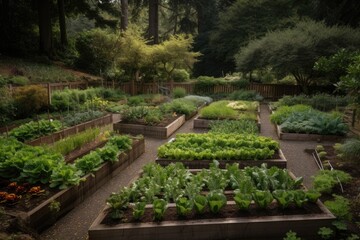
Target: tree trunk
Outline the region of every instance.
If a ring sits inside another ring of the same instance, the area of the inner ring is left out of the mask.
[[[51,7],[51,0],[41,0],[43,1],[38,1],[38,5],[39,25],[39,50],[40,54],[44,54],[50,57],[52,57],[52,36],[51,15],[50,11]]]
[[[61,39],[61,43],[64,47],[65,46],[68,44],[67,37],[66,28],[65,13],[64,4],[64,0],[58,0],[57,2],[58,6],[59,18],[60,31]]]
[[[121,24],[120,28],[123,32],[124,31],[127,29],[128,25],[128,0],[121,0]]]
[[[151,44],[158,44],[159,42],[159,35],[158,31],[159,25],[159,19],[158,14],[159,0],[149,0],[149,39]]]

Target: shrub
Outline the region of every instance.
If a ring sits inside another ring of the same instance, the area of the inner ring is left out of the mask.
[[[85,122],[89,121],[93,119],[98,118],[104,115],[104,113],[100,111],[88,111],[84,112],[78,112],[70,114],[64,117],[63,121],[66,126],[72,126]]]
[[[171,102],[162,104],[160,107],[161,111],[165,113],[169,113],[184,114],[188,116],[192,113],[194,113],[197,109],[196,105],[191,101],[186,99],[176,99],[172,101]]]
[[[242,78],[241,78],[237,80],[230,81],[230,84],[234,86],[239,89],[243,89],[249,86],[250,83],[248,79]]]
[[[190,78],[190,74],[184,69],[174,69],[174,71],[172,73],[172,77],[175,82],[185,82],[189,80]]]
[[[0,126],[4,125],[7,122],[11,120],[15,117],[15,107],[13,98],[11,97],[11,93],[9,92],[7,88],[0,88]]]
[[[27,86],[16,88],[14,94],[14,104],[17,110],[17,117],[27,117],[27,116],[35,114],[48,107],[48,101],[47,90],[40,86],[31,85],[33,86]]]
[[[359,160],[360,152],[360,139],[358,138],[352,138],[354,139],[350,139],[346,140],[344,144],[339,145],[336,147],[336,151],[339,157],[345,160],[355,161]]]
[[[173,89],[173,93],[172,94],[174,98],[181,98],[186,96],[186,89],[185,89],[181,87],[176,87]]]
[[[23,76],[11,76],[13,77],[9,77],[8,82],[9,83],[20,86],[23,86],[29,84],[29,82],[30,82],[28,78]]]
[[[128,98],[127,103],[130,106],[138,106],[145,105],[145,101],[144,97],[140,96],[132,96]]]
[[[212,90],[214,86],[218,85],[222,85],[226,84],[226,81],[222,78],[217,78],[206,76],[199,76],[196,81],[194,87],[194,92],[198,94],[202,93],[206,93],[213,92]]]
[[[194,105],[200,106],[205,103],[208,104],[209,104],[213,101],[210,97],[194,95],[188,95],[183,98],[191,101],[196,104]]]
[[[255,91],[251,90],[239,90],[231,93],[228,97],[231,100],[239,100],[256,101],[262,101],[263,99],[263,98],[260,94]]]

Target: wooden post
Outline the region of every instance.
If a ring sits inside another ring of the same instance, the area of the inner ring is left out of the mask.
[[[47,87],[48,101],[48,105],[50,108],[51,104],[51,87],[50,83],[47,83]]]

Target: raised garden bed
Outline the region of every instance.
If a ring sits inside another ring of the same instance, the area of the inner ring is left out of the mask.
[[[112,124],[113,121],[111,113],[102,117],[83,123],[62,130],[54,133],[50,135],[41,137],[37,139],[25,142],[25,143],[29,145],[36,146],[48,144],[52,144],[53,143],[69,136],[86,130],[90,128],[105,126],[105,125]]]
[[[301,214],[277,216],[266,216],[266,211],[263,216],[228,218],[188,220],[167,221],[159,222],[118,224],[111,226],[102,223],[106,217],[107,212],[107,208],[98,216],[89,229],[89,240],[116,239],[149,240],[158,239],[156,240],[179,239],[193,239],[195,238],[200,240],[221,239],[282,239],[289,230],[300,233],[300,236],[309,239],[314,239],[318,236],[317,233],[318,229],[325,226],[330,226],[335,217],[328,211],[320,201],[317,201],[317,207],[320,212],[315,214]],[[228,202],[229,206],[234,202]]]
[[[117,210],[106,207],[92,224],[88,232],[90,240],[107,239],[132,239],[136,240],[159,239],[259,239],[282,239],[289,230],[295,231],[302,237],[309,239],[316,239],[319,228],[324,227],[329,227],[335,218],[318,199],[315,203],[310,201],[300,207],[294,205],[284,208],[279,208],[278,202],[273,200],[264,208],[259,208],[255,195],[249,206],[246,210],[240,210],[230,194],[235,191],[225,191],[226,196],[223,200],[226,204],[214,213],[214,205],[209,203],[201,213],[197,213],[193,208],[180,217],[177,204],[170,201],[165,203],[167,207],[161,221],[153,221],[155,204],[159,199],[153,200],[154,204],[147,203],[139,221],[133,215],[134,202],[130,200],[129,206],[124,208],[120,219],[113,219],[109,216]],[[174,174],[180,179],[187,176],[190,182],[198,178],[189,176],[179,165],[171,166],[168,171],[154,164],[154,168],[148,165],[144,170],[142,177],[151,178],[146,181],[138,181],[129,188],[136,195],[141,194],[132,200],[137,201],[143,196],[149,197],[146,191],[142,194],[144,183],[148,182],[151,186],[159,184],[164,180],[168,185]],[[301,188],[297,179],[290,173],[285,170],[276,170],[277,174],[281,175],[284,181],[289,183],[284,191],[289,191]],[[206,182],[219,174],[226,177],[230,172],[224,172],[216,167],[209,170],[203,170],[195,174],[202,174],[201,178],[207,178]],[[117,206],[117,201],[124,202],[124,196],[130,193],[125,191],[111,196],[108,200],[109,206]],[[165,186],[152,194],[162,199],[166,195],[174,190]],[[266,175],[275,170],[262,167],[251,170],[259,173],[259,171]],[[246,178],[238,178],[240,186],[247,182]],[[175,181],[176,185],[171,184],[175,189],[183,184]],[[233,166],[227,170],[235,174]],[[215,200],[210,197],[208,192],[208,201]],[[191,196],[186,191],[184,196]],[[273,189],[278,189],[275,185]]]
[[[74,186],[58,192],[34,208],[26,212],[22,211],[15,211],[11,213],[16,215],[28,226],[39,232],[45,229],[57,221],[56,220],[78,205],[97,190],[114,176],[124,169],[137,159],[145,150],[145,146],[144,139],[137,139],[133,141],[132,148],[119,156],[119,161],[113,164],[109,162],[104,163],[97,171],[91,174],[87,174],[84,178],[85,180],[81,182],[78,186]],[[52,212],[50,207],[53,202],[60,202],[60,210],[57,212]]]
[[[289,140],[308,141],[319,141],[317,142],[324,141],[338,141],[344,138],[346,136],[330,135],[308,134],[304,133],[284,133],[279,125],[276,125],[276,128],[277,134],[280,140]]]
[[[185,123],[185,115],[182,115],[178,117],[173,121],[166,126],[164,127],[154,126],[135,124],[125,123],[121,122],[114,124],[114,130],[120,133],[136,135],[142,134],[142,135],[150,137],[165,139],[167,138],[178,129]]]
[[[206,103],[203,103],[201,106],[197,107],[197,110],[185,117],[186,122],[187,121],[191,119],[198,114],[199,110],[206,106]]]
[[[282,168],[286,168],[287,166],[287,161],[281,150],[279,150],[277,154],[274,157],[274,159],[258,160],[217,160],[219,163],[219,167],[221,168],[225,168],[227,164],[231,164],[235,163],[239,164],[239,167],[242,168],[249,166],[259,166],[264,163],[266,163],[268,167],[277,166],[275,167]],[[210,164],[214,161],[210,160],[179,160],[165,159],[157,158],[155,162],[162,166],[166,166],[172,163],[176,163],[178,162],[184,164],[187,168],[192,169],[198,169],[209,168]]]
[[[217,120],[212,120],[200,118],[199,116],[195,118],[193,122],[193,128],[197,128],[208,129],[210,128],[210,124],[212,121],[216,121]],[[257,124],[260,131],[261,128],[261,123],[259,115],[257,115]],[[229,121],[238,121],[235,119],[229,119]]]

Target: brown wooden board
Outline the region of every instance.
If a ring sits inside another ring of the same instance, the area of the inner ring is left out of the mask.
[[[278,125],[276,125],[277,134],[280,140],[288,140],[307,141],[319,141],[317,142],[324,141],[339,141],[345,138],[347,136],[329,135],[310,134],[300,133],[288,133],[282,132],[281,127]]]

